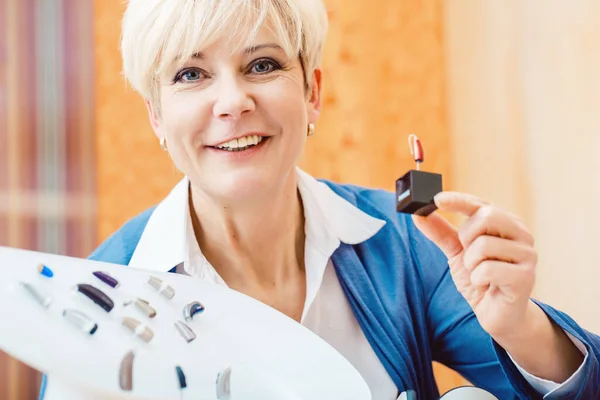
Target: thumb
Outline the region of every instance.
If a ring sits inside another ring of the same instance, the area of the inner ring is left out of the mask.
[[[433,213],[426,217],[415,215],[412,216],[414,222],[416,226],[425,236],[439,247],[449,260],[453,258],[463,251],[463,247],[460,241],[457,229],[444,218],[437,213]]]

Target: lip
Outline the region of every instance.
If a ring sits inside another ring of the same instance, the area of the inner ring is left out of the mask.
[[[247,132],[242,134],[225,139],[217,143],[211,145],[207,145],[207,147],[215,147],[221,145],[230,141],[249,136],[253,136],[254,135],[265,138],[271,136],[271,135],[261,132]]]

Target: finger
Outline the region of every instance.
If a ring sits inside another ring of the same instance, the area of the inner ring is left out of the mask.
[[[460,241],[457,229],[440,215],[434,213],[426,217],[413,215],[413,220],[418,229],[430,240],[438,246],[449,260],[462,252],[463,248]]]
[[[434,199],[436,205],[441,211],[456,212],[463,214],[470,217],[481,207],[492,204],[489,202],[469,194],[457,192],[439,192]]]
[[[534,249],[522,243],[493,236],[479,236],[469,247],[465,248],[463,262],[466,269],[473,272],[484,260],[495,260],[515,264],[535,265],[537,262],[537,254]]]
[[[490,286],[505,287],[531,287],[535,279],[535,267],[524,268],[518,265],[495,260],[486,260],[479,264],[471,275],[471,285],[477,288],[481,288]]]
[[[475,214],[464,223],[459,230],[459,236],[462,244],[465,248],[469,247],[476,238],[482,235],[495,236],[520,242],[533,247],[534,243],[534,238],[526,229],[521,221],[515,216],[507,212],[492,206],[481,206],[475,213]]]

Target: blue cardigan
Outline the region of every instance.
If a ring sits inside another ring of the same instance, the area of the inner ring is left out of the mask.
[[[414,226],[410,217],[395,211],[394,195],[388,192],[323,181],[339,195],[368,214],[386,221],[386,225],[372,238],[358,245],[341,244],[331,258],[345,294],[356,317],[366,336],[385,368],[400,391],[415,390],[419,399],[436,399],[439,395],[432,368],[432,361],[437,361],[455,370],[475,385],[488,390],[500,399],[537,399],[541,397],[522,376],[503,349],[481,328],[474,314],[452,281],[444,254]],[[585,365],[583,385],[563,399],[600,400],[600,337],[584,330],[567,315],[543,303],[535,301],[555,323],[585,344],[589,354]],[[127,266],[153,209],[152,208],[132,219],[108,239],[91,255],[91,259]],[[44,375],[40,398],[44,395],[46,380]]]

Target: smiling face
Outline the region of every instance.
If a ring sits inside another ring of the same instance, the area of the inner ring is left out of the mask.
[[[228,203],[251,200],[273,195],[284,186],[292,174],[305,144],[309,123],[315,123],[319,116],[320,71],[316,69],[308,88],[300,57],[288,57],[270,30],[262,29],[245,48],[234,51],[224,41],[218,40],[182,64],[160,75],[159,108],[147,103],[153,128],[159,138],[166,138],[170,154],[177,168],[189,177],[194,188],[213,198]]]

